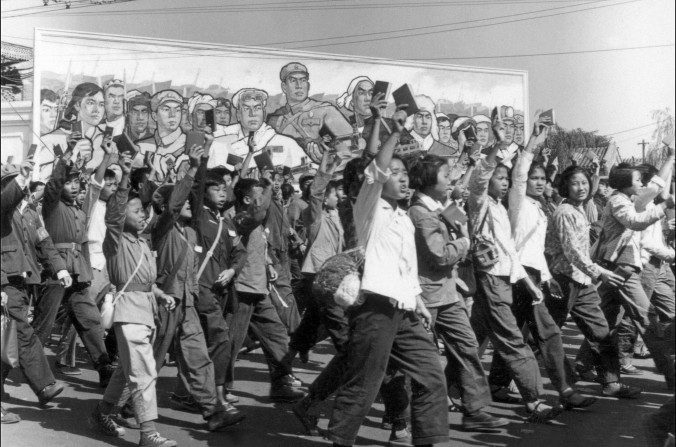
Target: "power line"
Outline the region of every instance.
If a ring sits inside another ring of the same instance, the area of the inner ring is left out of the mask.
[[[656,122],[653,122],[642,126],[640,126],[633,128],[624,130],[617,132],[606,134],[606,136],[611,136],[620,134],[628,132],[635,130],[642,129],[648,127],[653,126],[657,124]]]
[[[432,61],[443,60],[487,59],[529,57],[533,57],[559,55],[580,54],[594,53],[618,51],[632,50],[656,48],[671,47],[675,46],[675,44],[660,44],[630,47],[611,48],[603,49],[568,51],[540,53],[533,53],[509,55],[479,56],[454,57],[432,58],[423,58],[407,59],[410,60]]]
[[[306,49],[330,46],[345,45],[350,44],[379,41],[420,36],[437,34],[463,30],[473,29],[505,24],[517,23],[531,20],[558,16],[599,9],[642,1],[645,0],[628,0],[621,2],[612,4],[596,6],[569,11],[564,11],[556,13],[542,15],[534,17],[530,17],[493,23],[484,24],[455,28],[448,30],[440,30],[417,33],[404,34],[399,36],[377,37],[366,39],[361,39],[344,42],[317,44],[315,45],[309,45],[298,47],[298,49]],[[551,8],[552,10],[561,8]]]

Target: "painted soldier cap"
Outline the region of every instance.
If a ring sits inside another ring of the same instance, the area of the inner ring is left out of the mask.
[[[475,122],[475,123],[479,124],[480,123],[486,123],[491,124],[491,121],[489,117],[483,114],[477,114],[472,117]]]
[[[249,99],[253,99],[261,102],[264,108],[267,104],[268,94],[264,90],[253,88],[243,88],[235,93],[232,98],[232,103],[235,108],[239,108],[240,103]]]
[[[309,74],[308,70],[306,66],[298,62],[292,62],[284,66],[283,66],[280,72],[280,77],[281,81],[285,81],[288,76],[295,73],[300,73],[304,74],[309,78]]]
[[[163,105],[170,102],[177,102],[180,106],[183,102],[183,97],[177,92],[170,89],[159,91],[151,97],[151,109],[156,112],[158,108]]]
[[[126,97],[127,101],[127,106],[128,110],[136,106],[145,106],[149,108],[151,107],[151,102],[150,95],[146,92],[141,92],[137,90],[133,90],[128,92]]]
[[[459,116],[453,123],[451,130],[451,134],[453,139],[457,141],[460,131],[472,126],[476,127],[475,121],[471,117],[463,116]]]
[[[515,114],[514,117],[515,124],[524,124],[524,116],[521,114]]]

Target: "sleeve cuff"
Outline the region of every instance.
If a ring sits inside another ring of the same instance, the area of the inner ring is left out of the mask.
[[[92,174],[90,177],[90,184],[96,186],[100,188],[103,188],[105,181],[97,182],[95,178],[95,174]]]
[[[57,272],[57,279],[61,280],[62,279],[66,277],[70,276],[67,270],[61,270]]]
[[[373,160],[366,168],[364,172],[365,176],[365,180],[368,184],[379,183],[383,184],[387,182],[392,172],[388,169],[384,171],[379,168],[375,160]]]

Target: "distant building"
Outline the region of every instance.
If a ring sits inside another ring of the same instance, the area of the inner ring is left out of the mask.
[[[21,161],[31,142],[32,124],[32,82],[33,52],[32,48],[2,41],[1,44],[2,80],[1,123],[1,133],[2,161],[5,162],[11,156],[17,161]]]

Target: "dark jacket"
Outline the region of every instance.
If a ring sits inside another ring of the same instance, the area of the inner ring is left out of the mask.
[[[3,286],[7,284],[10,277],[15,276],[20,276],[25,272],[29,271],[30,267],[27,262],[25,252],[17,234],[13,229],[12,221],[14,212],[21,202],[24,196],[24,191],[16,180],[12,179],[2,190],[0,200],[0,224],[1,270],[1,283]]]
[[[54,247],[52,240],[43,225],[37,210],[31,206],[26,206],[22,213],[19,208],[15,209],[13,217],[13,228],[22,243],[27,262],[30,267],[27,273],[26,283],[31,284],[40,284],[43,268],[48,276],[54,276],[58,272],[66,269],[65,263],[59,253]]]
[[[457,302],[460,297],[456,289],[457,265],[467,254],[469,249],[469,241],[464,238],[456,239],[450,234],[446,225],[441,219],[438,211],[433,211],[425,205],[418,194],[415,194],[412,205],[409,209],[408,214],[415,227],[415,238],[418,263],[418,272],[420,284],[423,291],[422,296],[424,304],[429,307],[436,307]]]
[[[246,250],[239,237],[231,220],[223,215],[223,224],[219,241],[216,245],[212,256],[209,260],[199,280],[199,284],[209,288],[213,286],[220,273],[228,269],[234,269],[236,273],[240,272],[246,260]],[[192,216],[192,225],[196,232],[197,243],[201,251],[199,255],[199,265],[201,265],[217,236],[219,224],[218,220],[221,215],[217,212],[205,206],[204,201],[207,162],[203,161],[198,169],[196,177],[199,181],[194,184],[194,200],[191,204]]]
[[[157,281],[158,287],[166,293],[179,300],[186,300],[186,306],[194,306],[194,296],[199,293],[196,277],[199,267],[199,256],[195,250],[197,246],[197,237],[194,229],[188,226],[179,226],[178,221],[182,207],[189,197],[194,181],[193,177],[187,175],[175,185],[167,205],[163,213],[159,215],[151,233],[152,247],[157,253],[157,268],[158,272]]]
[[[66,268],[75,281],[86,283],[92,281],[92,273],[87,244],[86,215],[75,203],[69,204],[61,200],[61,192],[66,181],[67,169],[65,162],[61,158],[56,164],[51,178],[46,186],[42,210],[45,228],[52,239],[55,247],[65,262]]]

